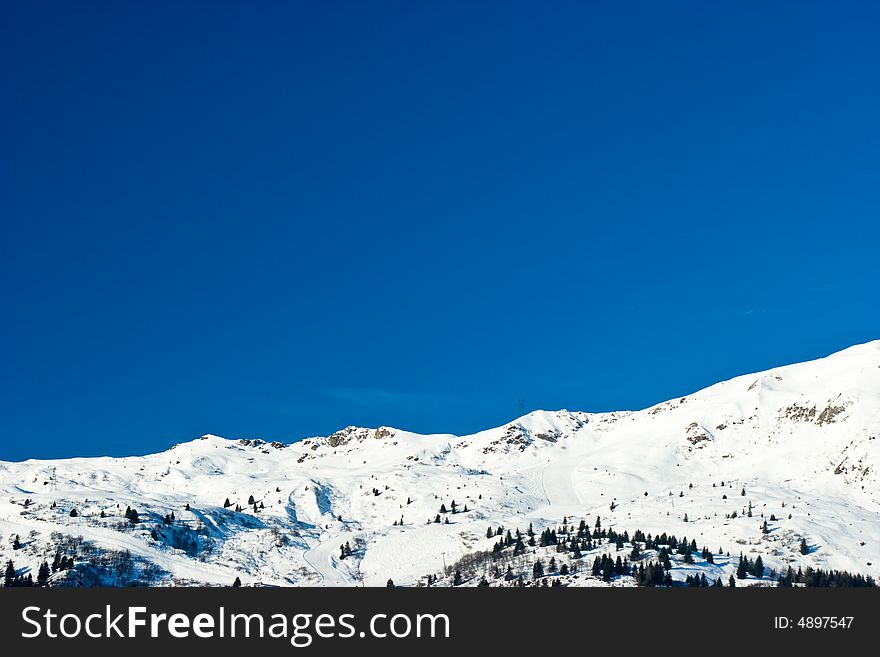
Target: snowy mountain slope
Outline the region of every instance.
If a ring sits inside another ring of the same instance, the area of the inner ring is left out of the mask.
[[[638,412],[595,413],[535,411],[504,426],[467,436],[415,434],[392,428],[347,428],[327,437],[309,438],[288,446],[207,436],[150,456],[0,463],[0,557],[34,573],[45,557],[51,562],[59,535],[81,536],[101,549],[125,550],[160,567],[164,574],[157,582],[228,584],[234,579],[268,585],[383,585],[391,577],[398,584],[413,583],[470,552],[491,549],[495,539],[486,537],[487,526],[546,528],[562,520],[601,517],[604,528],[685,535],[724,553],[760,555],[769,568],[809,566],[880,575],[880,446],[880,340],[818,360],[736,378]],[[703,569],[726,580],[736,563],[717,563]],[[137,510],[140,521],[134,525],[123,516],[127,506]],[[808,555],[797,550],[802,537],[811,546]],[[340,559],[340,546],[348,542],[351,555]],[[673,570],[674,578],[683,579],[690,567]],[[11,549],[16,534],[23,546]]]

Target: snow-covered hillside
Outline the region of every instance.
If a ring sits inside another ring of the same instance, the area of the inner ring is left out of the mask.
[[[392,428],[346,428],[328,437],[310,438],[288,445],[205,436],[151,456],[0,463],[0,559],[36,576],[38,566],[61,550],[83,568],[91,567],[89,583],[229,584],[238,576],[245,585],[384,585],[389,578],[399,585],[423,583],[428,575],[439,576],[463,555],[492,549],[499,537],[488,537],[488,528],[541,530],[585,519],[592,529],[597,516],[607,530],[686,536],[717,554],[713,565],[698,557],[693,565],[677,564],[670,574],[678,581],[697,571],[728,581],[740,553],[761,558],[768,568],[815,567],[880,576],[880,340],[815,361],[739,377],[638,412],[593,413],[536,411],[503,426],[468,436],[420,435]],[[596,584],[588,569],[594,555],[565,583]],[[52,577],[60,582],[71,574],[61,569]],[[124,516],[129,508],[137,511],[136,524]],[[340,546],[348,543],[351,553],[342,560]],[[113,572],[122,561],[124,574]]]

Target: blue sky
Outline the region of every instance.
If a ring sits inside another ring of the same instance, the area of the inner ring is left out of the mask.
[[[877,3],[516,3],[20,3],[0,8],[0,227],[1,320],[0,459],[150,452],[205,433],[289,441],[353,424],[463,433],[504,423],[526,408],[566,408],[594,411],[643,407],[741,373],[816,357],[880,336],[877,257],[880,180]]]

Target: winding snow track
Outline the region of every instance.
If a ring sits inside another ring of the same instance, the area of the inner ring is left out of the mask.
[[[303,553],[303,558],[306,564],[314,570],[321,578],[321,585],[334,587],[343,586],[350,586],[356,582],[350,574],[344,573],[336,564],[335,553],[342,544],[353,539],[354,533],[346,532],[326,539]]]

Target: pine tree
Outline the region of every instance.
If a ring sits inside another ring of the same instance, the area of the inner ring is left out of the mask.
[[[241,582],[240,577],[237,576],[234,581],[232,585],[232,587],[237,588],[242,586]]]
[[[762,559],[760,555],[756,559],[753,565],[752,574],[757,578],[762,578],[764,573],[764,567]]]
[[[254,505],[255,503],[255,499],[253,495],[250,495],[248,499],[248,505]]]
[[[453,582],[453,586],[460,586],[463,582],[463,578],[460,570],[456,570],[454,575]]]
[[[233,505],[231,503],[229,499],[230,498],[226,498],[223,506],[225,507],[223,508],[227,508]]]
[[[736,587],[736,583],[735,579],[733,575],[730,575],[728,582],[728,586],[731,587]]]
[[[392,579],[389,578],[389,579],[386,584],[386,588],[395,588],[395,585]]]
[[[748,561],[741,552],[736,575],[738,579],[746,579],[749,569]]]
[[[809,549],[805,538],[802,538],[800,544],[799,550],[802,555],[806,555],[809,553]]]
[[[72,508],[70,512],[69,513],[69,517],[75,518],[76,517],[79,515],[76,509],[77,508]]]
[[[665,546],[660,551],[658,555],[658,559],[665,569],[670,569],[671,565],[668,552]]]
[[[12,560],[7,561],[4,578],[4,586],[8,588],[9,587],[13,586],[16,578],[16,571]]]
[[[37,580],[39,586],[43,587],[47,586],[50,575],[50,571],[48,563],[45,561],[43,561],[39,568]]]
[[[16,534],[12,545],[12,549],[15,550],[19,550],[21,547],[20,538],[18,534]]]
[[[533,579],[537,580],[544,575],[544,570],[543,565],[540,559],[539,559],[534,562],[533,569]]]

